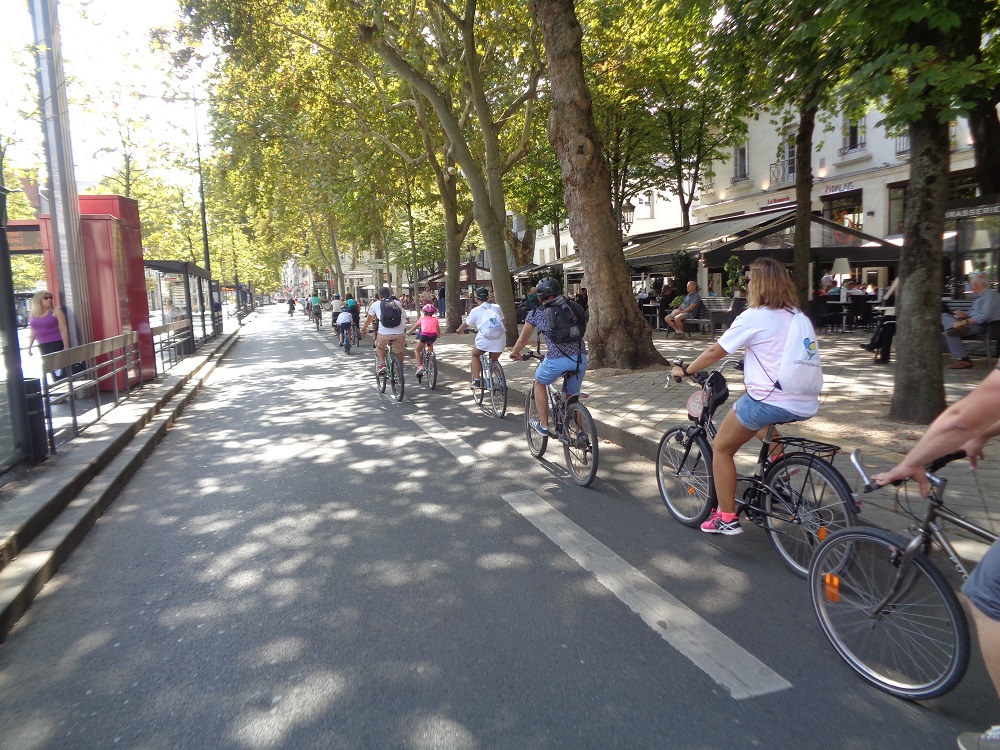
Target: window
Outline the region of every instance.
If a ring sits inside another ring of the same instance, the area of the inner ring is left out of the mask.
[[[796,143],[795,133],[784,135],[779,148],[778,161],[772,164],[770,170],[770,183],[772,187],[790,183],[795,181]]]
[[[853,119],[849,119],[845,117],[842,128],[843,144],[838,153],[842,156],[866,151],[866,131],[865,118]]]
[[[863,192],[859,190],[828,196],[823,196],[823,217],[837,224],[863,232],[864,209],[862,201]],[[859,243],[855,237],[844,232],[834,231],[831,246],[842,245],[854,245]]]
[[[734,159],[733,157],[734,173],[730,183],[734,184],[749,180],[748,165],[748,144],[744,143],[734,148]]]

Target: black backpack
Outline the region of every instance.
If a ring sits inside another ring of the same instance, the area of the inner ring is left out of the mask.
[[[549,330],[547,336],[554,344],[563,344],[576,342],[583,339],[586,329],[588,317],[587,312],[578,304],[560,295],[544,308]]]
[[[398,327],[402,322],[402,308],[399,302],[394,297],[387,300],[381,300],[381,317],[380,322],[381,326],[388,328]]]

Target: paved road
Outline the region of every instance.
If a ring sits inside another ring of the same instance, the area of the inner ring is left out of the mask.
[[[412,386],[403,405],[374,392],[369,348],[347,358],[301,320],[266,308],[212,380],[0,648],[0,748],[513,748],[796,748],[953,747],[956,733],[992,723],[1000,713],[978,658],[966,681],[952,694],[925,707],[901,702],[866,687],[833,654],[813,621],[804,583],[786,571],[756,528],[737,538],[710,538],[673,523],[659,501],[651,465],[605,443],[599,479],[586,491],[569,484],[558,452],[552,464],[531,459],[524,446],[519,410],[500,423],[479,413],[461,383],[435,392]]]

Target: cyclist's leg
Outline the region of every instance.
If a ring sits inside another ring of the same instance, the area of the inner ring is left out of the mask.
[[[482,366],[479,358],[482,353],[473,345],[471,352],[471,375],[473,380],[480,380],[482,376]]]
[[[723,421],[713,442],[713,475],[720,513],[732,514],[736,513],[735,498],[737,479],[737,472],[735,464],[735,455],[741,447],[754,437],[758,430],[744,426],[737,417],[735,410],[731,409]]]
[[[405,334],[394,334],[389,337],[391,340],[391,345],[393,353],[397,354],[402,363],[405,354],[406,340]]]
[[[378,366],[381,367],[385,366],[386,351],[389,344],[386,336],[381,334],[376,334],[375,342],[376,346],[376,355]]]
[[[415,351],[416,353],[416,358],[417,370],[421,369],[424,365],[424,361],[423,352],[426,346],[422,340],[418,340]]]

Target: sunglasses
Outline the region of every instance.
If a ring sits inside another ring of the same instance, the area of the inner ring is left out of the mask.
[[[45,296],[41,299],[46,300],[52,300],[53,298],[51,295],[49,296]]]

